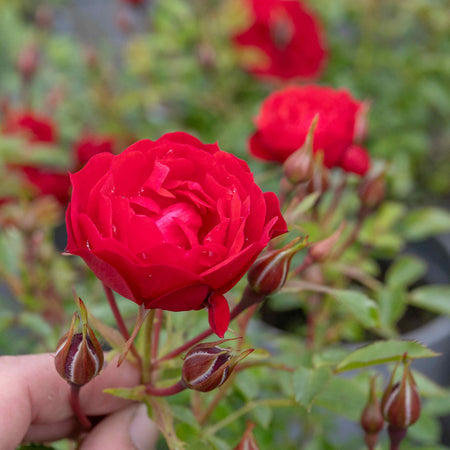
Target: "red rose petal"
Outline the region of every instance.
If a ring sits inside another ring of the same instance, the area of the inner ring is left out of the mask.
[[[218,337],[223,338],[225,333],[228,328],[230,320],[230,312],[228,303],[226,299],[223,295],[214,293],[211,296],[208,301],[208,313],[209,323],[212,329],[217,335]]]

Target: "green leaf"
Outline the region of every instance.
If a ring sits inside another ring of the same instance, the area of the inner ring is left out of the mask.
[[[435,418],[422,414],[417,422],[412,426],[408,428],[408,437],[409,437],[419,442],[427,444],[437,444],[439,441],[441,429],[438,420]]]
[[[367,387],[368,385],[367,378],[362,382],[357,379],[351,379],[334,376],[321,394],[317,395],[316,405],[323,407],[333,412],[350,420],[358,421],[362,410],[367,400]]]
[[[267,428],[269,425],[272,419],[273,414],[272,409],[268,406],[257,406],[259,407],[253,409],[252,414],[256,422],[263,428]]]
[[[349,290],[333,290],[329,292],[335,297],[343,308],[351,314],[366,328],[371,328],[379,326],[380,321],[378,305],[363,293]]]
[[[406,238],[410,240],[422,240],[431,236],[443,233],[450,232],[450,213],[442,209],[434,207],[429,207],[411,212],[405,219],[402,224],[402,229]]]
[[[104,393],[110,394],[120,398],[131,400],[139,401],[143,400],[146,394],[146,388],[144,385],[140,385],[133,388],[108,388],[103,390]]]
[[[294,217],[307,211],[314,205],[320,194],[319,192],[313,192],[305,197],[298,206],[294,209],[293,216]]]
[[[380,289],[377,293],[378,304],[380,309],[380,317],[381,325],[385,328],[392,328],[400,317],[404,314],[406,307],[406,296],[403,288],[398,286],[391,289],[385,288]]]
[[[386,281],[389,286],[394,287],[406,287],[420,279],[426,272],[427,268],[426,264],[420,259],[416,257],[408,255],[405,255],[396,260],[389,268],[386,275]]]
[[[438,398],[445,402],[445,401],[450,402],[450,398],[450,392],[443,387],[439,385],[435,382],[418,371],[412,370],[413,375],[419,392],[420,392],[421,397],[427,398],[431,397],[434,398]],[[450,404],[449,402],[449,408]]]
[[[320,367],[316,369],[310,369],[302,367],[294,371],[293,380],[295,396],[295,400],[304,407],[309,412],[316,397],[323,391],[330,380],[331,376],[331,370],[327,367]]]
[[[410,302],[414,305],[437,313],[450,315],[450,285],[429,285],[431,286],[426,286],[416,289],[411,293]]]
[[[408,353],[409,358],[414,359],[439,356],[438,354],[419,343],[415,341],[399,340],[388,340],[368,345],[358,349],[350,354],[340,362],[336,368],[336,372],[341,372],[383,363],[398,361],[402,359],[404,353]]]

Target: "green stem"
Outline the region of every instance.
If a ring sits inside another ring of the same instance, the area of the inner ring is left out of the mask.
[[[152,362],[156,359],[158,355],[159,341],[162,324],[163,318],[163,310],[157,308],[154,323],[153,335],[152,340],[152,348],[151,350]]]
[[[186,387],[181,383],[183,382],[179,381],[177,383],[171,386],[164,388],[157,388],[149,384],[146,385],[146,393],[152,396],[157,397],[169,396],[174,395],[186,389]]]
[[[142,383],[146,383],[150,382],[151,378],[152,360],[152,337],[153,327],[155,315],[155,308],[149,311],[144,323],[143,351],[142,368],[141,379]]]
[[[228,425],[242,416],[246,414],[256,408],[264,406],[275,407],[284,407],[291,406],[295,405],[295,401],[291,399],[264,399],[266,400],[252,401],[247,403],[241,408],[233,413],[229,415],[224,419],[214,425],[207,428],[203,430],[204,435],[213,435],[222,428]]]

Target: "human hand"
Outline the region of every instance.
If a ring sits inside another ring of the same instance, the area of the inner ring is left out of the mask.
[[[157,427],[148,417],[144,406],[103,393],[104,388],[131,387],[139,384],[139,373],[135,368],[126,362],[118,368],[114,362],[105,366],[102,373],[81,389],[80,400],[82,409],[87,415],[101,420],[87,433],[83,433],[73,413],[69,403],[69,385],[61,379],[55,370],[53,356],[48,354],[16,356],[0,356],[0,450],[14,450],[21,442],[49,442],[64,438],[81,438],[81,450],[105,448],[128,450],[141,450],[154,448],[158,435]]]

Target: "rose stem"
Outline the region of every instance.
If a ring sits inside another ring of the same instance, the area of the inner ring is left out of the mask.
[[[244,291],[240,301],[232,310],[230,316],[230,321],[237,317],[240,313],[252,305],[259,303],[263,300],[265,296],[254,292],[247,286]],[[213,334],[213,329],[207,329],[198,335],[179,347],[173,350],[157,360],[154,364],[158,364],[163,361],[171,359],[177,356],[203,340]]]
[[[69,399],[71,407],[80,424],[84,429],[89,430],[92,426],[91,422],[87,417],[82,410],[79,399],[79,395],[81,387],[70,383],[70,395]]]
[[[322,223],[324,227],[328,224],[332,217],[337,207],[344,192],[347,182],[347,178],[346,173],[342,178],[334,191],[332,200],[323,218]]]
[[[144,325],[144,332],[143,351],[142,368],[141,379],[142,383],[149,383],[151,379],[152,346],[152,337],[153,327],[155,315],[155,309],[151,309],[148,315],[145,320]]]
[[[181,383],[183,382],[179,381],[177,383],[171,386],[164,388],[157,388],[153,386],[147,385],[146,386],[146,393],[152,396],[162,397],[163,396],[170,396],[178,393],[186,389],[186,387]]]
[[[366,207],[361,207],[358,213],[358,217],[356,222],[351,233],[346,240],[331,256],[333,260],[338,260],[342,255],[345,251],[348,248],[355,242],[360,232],[365,219],[370,211]]]
[[[130,340],[130,335],[124,321],[116,302],[114,294],[111,288],[110,288],[103,283],[102,282],[105,293],[114,316],[120,332],[125,340],[126,341]],[[132,353],[136,358],[141,363],[141,357],[137,351],[133,342],[130,349]]]
[[[161,332],[163,317],[163,310],[159,309],[157,309],[154,324],[154,328],[152,342],[152,347],[151,352],[153,362],[155,359],[156,361],[159,346],[160,330]]]

